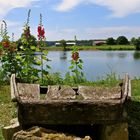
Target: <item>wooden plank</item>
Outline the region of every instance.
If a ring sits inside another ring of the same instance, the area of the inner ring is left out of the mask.
[[[14,102],[16,102],[19,97],[18,94],[16,83],[16,79],[15,74],[12,74],[11,77],[10,81],[11,93],[11,100]]]
[[[49,84],[48,89],[45,99],[46,98],[48,100],[53,100],[58,99],[58,96],[59,86],[57,85],[50,86]]]
[[[121,95],[121,88],[117,87],[112,87],[114,88],[108,87],[103,87],[105,88],[101,87],[85,86],[79,86],[78,94],[82,96],[84,99],[85,100],[101,100],[105,99],[103,100],[116,99],[120,99]]]
[[[124,120],[123,111],[123,106],[120,104],[113,103],[113,100],[110,105],[110,103],[104,103],[103,101],[99,103],[89,102],[72,102],[72,99],[70,102],[67,100],[63,100],[62,102],[55,100],[45,101],[44,99],[44,103],[38,102],[39,103],[24,102],[25,100],[20,104],[19,105],[18,112],[19,122],[24,125],[57,125],[61,124],[70,125],[78,125],[87,124],[85,125],[97,124],[101,124],[117,122]],[[114,102],[116,101],[115,99]]]
[[[61,88],[58,92],[58,99],[60,100],[64,99],[65,100],[76,99],[76,92],[71,88],[73,87],[67,86],[61,86]]]
[[[128,93],[127,100],[131,100],[131,80],[129,80],[129,82]]]
[[[122,95],[122,97],[121,102],[124,103],[127,98],[128,94],[129,82],[129,78],[128,74],[125,74],[124,83],[123,82],[124,86],[123,88],[124,88]]]
[[[39,84],[31,84],[21,83],[17,83],[17,87],[19,95],[20,98],[24,100],[25,99],[40,99],[40,88]]]
[[[46,97],[47,100],[63,100],[64,99],[66,100],[69,99],[67,100],[71,99],[75,99],[76,98],[76,94],[74,90],[73,91],[72,87],[68,86],[60,86],[54,85],[52,86],[48,86],[48,91]]]

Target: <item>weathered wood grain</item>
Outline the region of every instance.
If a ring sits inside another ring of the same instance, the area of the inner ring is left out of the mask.
[[[59,94],[58,96],[59,87],[61,86],[56,85],[50,86],[49,84],[48,89],[46,96],[47,101],[48,100],[53,99],[53,100],[58,99]]]
[[[103,87],[105,88],[101,87],[85,86],[79,86],[78,94],[83,96],[85,100],[96,100],[94,99],[98,100],[102,100],[115,99],[120,99],[121,95],[121,88],[117,87],[112,87],[114,88],[110,87]]]
[[[18,93],[20,98],[24,100],[25,99],[36,99],[36,100],[40,99],[40,88],[39,84],[31,84],[21,83],[17,83],[17,87]]]

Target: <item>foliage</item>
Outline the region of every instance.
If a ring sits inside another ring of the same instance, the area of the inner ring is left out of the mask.
[[[110,38],[108,38],[106,42],[107,45],[116,45],[116,40],[112,37]]]
[[[3,25],[2,23],[1,30],[2,44],[2,51],[3,55],[1,55],[2,67],[3,72],[7,81],[13,72],[14,73],[20,78],[20,80],[23,82],[33,83],[40,79],[40,73],[42,73],[42,78],[43,76],[43,74],[48,74],[48,71],[44,70],[43,67],[43,60],[48,60],[46,57],[47,51],[43,51],[41,47],[45,46],[45,32],[42,23],[42,18],[41,16],[40,24],[38,27],[38,38],[39,40],[37,45],[36,42],[36,38],[31,35],[29,23],[30,17],[30,13],[31,11],[29,10],[26,24],[25,24],[22,35],[21,34],[20,42],[17,47],[17,45],[14,41],[10,42],[7,30],[7,26],[5,21],[3,21],[3,22],[5,26],[3,30]],[[41,52],[41,58],[34,54],[37,52]],[[41,70],[36,67],[41,66],[42,66],[42,69]],[[49,68],[48,64],[47,67],[48,68]]]
[[[118,45],[125,45],[129,44],[129,43],[128,39],[124,36],[119,36],[116,41]]]
[[[7,25],[5,21],[3,19],[3,23],[1,25],[1,31],[0,31],[1,33],[0,34],[2,38],[1,48],[0,53],[1,51],[1,58],[2,66],[3,72],[2,70],[3,76],[4,76],[6,80],[11,76],[11,74],[16,72],[19,67],[18,68],[18,64],[15,58],[16,52],[16,44],[13,40],[11,41],[9,40],[10,36],[9,38],[7,30]]]
[[[65,40],[60,40],[60,46],[62,46],[64,51],[66,50],[66,47],[67,45]]]
[[[17,43],[17,49],[18,51],[22,50],[22,46],[24,46],[24,42],[21,40],[24,38],[24,34],[22,34],[20,38],[16,43]],[[32,35],[30,35],[30,39],[29,39],[31,47],[32,46],[37,46],[37,42],[36,38]],[[20,47],[21,47],[21,48],[20,49]]]
[[[131,41],[135,46],[136,50],[140,50],[140,37],[138,38],[132,38]]]

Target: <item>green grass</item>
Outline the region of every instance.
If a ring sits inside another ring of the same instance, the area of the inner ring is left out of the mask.
[[[129,140],[140,140],[140,80],[132,80],[132,101],[130,101],[126,104],[126,108],[128,113],[128,117],[129,131]]]
[[[15,104],[11,102],[10,97],[10,86],[0,86],[0,128],[1,128],[8,125],[9,124],[11,119],[15,117],[16,117],[16,109]],[[1,129],[0,130],[0,140],[3,140]]]
[[[103,50],[134,50],[135,48],[135,46],[133,45],[104,45],[100,46],[96,46],[96,49]]]
[[[79,50],[135,50],[135,46],[133,45],[103,45],[99,46],[77,46]],[[59,46],[58,47],[54,46],[50,47],[46,47],[45,49],[46,49],[50,51],[62,51],[63,49],[63,47]],[[68,50],[72,50],[72,46],[68,46],[67,45],[66,50],[70,51]]]
[[[132,80],[132,101],[131,101],[126,104],[126,108],[128,113],[129,127],[129,134],[130,140],[140,140],[140,80]],[[16,109],[15,104],[12,103],[10,99],[10,86],[0,86],[0,107],[1,105],[0,114],[0,127],[7,126],[12,118],[16,117]],[[112,83],[110,82],[114,81],[115,84],[116,82],[116,80],[113,80],[114,79],[113,78],[109,78],[106,82],[106,80],[101,80],[100,82],[94,83],[95,86],[102,85],[108,85]],[[2,134],[0,129],[0,140],[3,140]],[[113,81],[109,80],[112,79],[112,80]],[[91,84],[90,82],[89,86]]]

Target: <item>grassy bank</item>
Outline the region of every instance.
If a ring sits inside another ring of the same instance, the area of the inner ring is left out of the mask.
[[[79,50],[135,50],[135,46],[131,45],[103,45],[99,46],[77,46]],[[46,47],[45,49],[49,50],[50,51],[63,51],[63,47],[59,46],[58,47],[54,46],[50,47]],[[71,46],[67,46],[66,49],[68,51],[72,50],[72,47]]]
[[[139,140],[140,138],[140,105],[140,80],[133,80],[132,83],[132,101],[130,102],[126,105],[129,118],[129,130],[130,140]],[[15,104],[13,104],[10,100],[10,86],[1,86],[0,89],[0,107],[1,105],[0,114],[0,127],[1,127],[5,126],[9,124],[10,120],[16,116],[16,109]],[[102,84],[106,85],[105,83],[107,82],[103,81],[99,83],[97,83],[97,85]],[[0,130],[0,140],[3,140],[3,138]]]
[[[135,46],[133,45],[103,45],[101,46],[96,46],[96,49],[103,50],[135,50]]]

